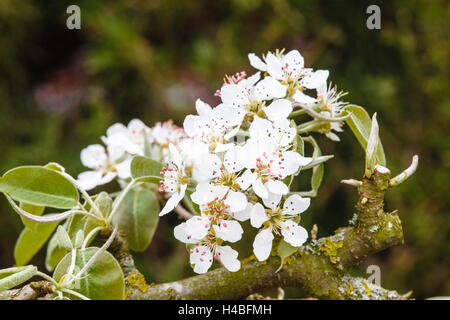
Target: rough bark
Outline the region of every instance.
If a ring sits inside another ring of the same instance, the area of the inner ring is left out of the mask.
[[[328,299],[406,299],[411,294],[401,295],[394,291],[390,291],[369,283],[365,279],[350,277],[347,273],[348,268],[358,264],[368,256],[385,249],[403,243],[403,235],[401,222],[397,213],[384,212],[384,194],[389,186],[390,171],[384,168],[377,168],[370,178],[364,178],[358,187],[359,197],[356,207],[356,214],[353,225],[336,230],[334,235],[316,240],[311,240],[307,245],[303,246],[293,255],[285,259],[281,271],[277,272],[281,262],[280,258],[274,255],[264,262],[259,262],[253,256],[243,262],[240,270],[232,274],[223,267],[213,270],[205,274],[174,282],[149,286],[140,272],[136,269],[125,239],[117,234],[109,250],[118,260],[124,272],[127,287],[126,298],[131,300],[154,299],[241,299],[266,288],[282,286],[287,287],[303,287],[313,298]],[[39,294],[26,287],[1,293],[0,298],[12,298],[35,299],[48,293]]]
[[[336,230],[334,235],[316,240],[311,241],[308,245],[301,247],[298,252],[288,258],[280,272],[276,272],[281,262],[279,257],[275,256],[270,257],[267,261],[262,263],[250,258],[243,262],[241,269],[237,272],[232,273],[223,268],[216,269],[205,274],[174,282],[151,286],[144,291],[133,289],[127,299],[238,299],[246,297],[265,288],[281,286],[293,287],[302,287],[314,297],[325,299],[350,299],[355,298],[400,299],[408,297],[370,284],[359,278],[352,278],[345,273],[349,267],[359,264],[366,257],[387,248],[403,243],[403,234],[400,219],[396,213],[388,213],[384,211],[384,194],[387,189],[390,176],[389,171],[376,170],[370,179],[363,177],[362,184],[357,188],[360,196],[356,206],[357,216],[354,225]]]

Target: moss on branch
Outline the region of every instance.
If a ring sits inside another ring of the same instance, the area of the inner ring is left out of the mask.
[[[205,274],[174,282],[151,286],[144,292],[135,289],[129,294],[128,299],[240,299],[266,288],[281,286],[292,287],[303,287],[312,297],[326,299],[359,299],[363,298],[384,299],[400,299],[404,297],[396,292],[387,290],[366,282],[360,278],[349,277],[345,272],[348,268],[359,263],[368,256],[395,245],[403,244],[403,234],[400,220],[397,214],[386,213],[383,208],[384,194],[387,189],[390,175],[389,170],[376,170],[371,178],[364,178],[358,189],[360,197],[356,207],[358,217],[354,226],[337,229],[333,236],[311,241],[308,245],[301,247],[298,253],[293,256],[280,272],[276,272],[280,264],[280,257],[273,256],[263,263],[250,258],[243,262],[240,270],[234,273],[229,272],[224,268],[215,269]]]
[[[240,270],[233,273],[222,267],[197,276],[174,282],[156,285],[147,285],[143,276],[136,268],[125,238],[118,234],[108,250],[114,255],[123,269],[126,281],[126,298],[132,300],[165,299],[242,299],[265,288],[278,287],[303,287],[313,298],[326,299],[406,299],[409,295],[401,295],[372,284],[361,278],[353,278],[347,274],[347,268],[358,264],[368,256],[395,245],[404,243],[400,217],[395,213],[384,212],[384,195],[389,185],[390,171],[382,167],[375,170],[371,178],[364,178],[358,188],[360,197],[356,206],[356,219],[351,220],[354,225],[337,229],[334,235],[316,240],[311,240],[307,245],[303,246],[292,256],[285,260],[282,270],[277,272],[281,262],[279,256],[271,256],[266,262],[260,262],[252,257],[243,262]],[[40,296],[31,284],[19,289],[11,290],[0,293],[0,298],[12,299],[16,298],[29,299],[36,299]],[[109,237],[108,231],[102,236]]]

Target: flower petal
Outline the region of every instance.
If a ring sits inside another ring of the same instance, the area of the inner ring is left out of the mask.
[[[171,143],[169,145],[170,157],[172,162],[176,165],[178,169],[181,169],[182,167],[182,158],[180,153],[176,147]]]
[[[215,198],[222,199],[225,195],[229,189],[229,187],[218,185],[214,185],[207,182],[200,182],[196,187],[196,191],[190,195],[193,202],[199,205],[202,205],[214,200]]]
[[[253,53],[249,53],[248,56],[250,63],[250,65],[259,70],[263,71],[267,71],[266,64],[258,57]]]
[[[257,196],[258,196],[263,199],[267,198],[268,196],[268,191],[266,187],[263,183],[261,179],[262,178],[258,178],[253,182],[252,186],[253,190]]]
[[[293,50],[289,52],[283,57],[283,63],[285,67],[286,72],[290,74],[292,78],[297,78],[302,71],[304,66],[304,59],[298,50]]]
[[[276,121],[280,119],[286,119],[292,111],[292,105],[290,101],[286,99],[277,99],[279,100],[274,100],[270,105],[263,109],[267,117],[272,121]]]
[[[176,239],[184,243],[186,243],[190,244],[198,242],[199,239],[195,239],[188,235],[187,230],[186,231],[187,226],[186,222],[183,222],[175,227],[174,230],[174,235]]]
[[[240,157],[239,158],[240,154],[238,151],[240,149],[235,148],[233,144],[231,148],[225,154],[223,163],[225,167],[229,173],[233,173],[242,170],[244,167]]]
[[[297,215],[305,211],[309,208],[310,204],[310,198],[304,198],[299,195],[294,194],[296,195],[292,195],[285,200],[283,207],[283,211],[285,214],[296,215]]]
[[[97,169],[107,161],[108,157],[106,153],[105,149],[102,145],[96,144],[92,145],[90,145],[82,150],[80,156],[82,164],[88,168]]]
[[[131,177],[131,170],[130,168],[132,159],[130,158],[121,162],[114,167],[116,168],[119,178],[124,179],[126,179]]]
[[[159,214],[159,216],[162,216],[172,211],[179,203],[184,196],[184,192],[183,194],[175,193],[173,193],[167,201],[165,205]]]
[[[227,268],[230,272],[235,272],[239,270],[241,265],[240,261],[237,259],[238,253],[237,251],[233,249],[229,246],[217,246],[216,248],[216,252],[218,256],[226,269]]]
[[[210,105],[204,102],[201,99],[197,99],[195,104],[196,106],[196,110],[199,116],[210,118],[212,115],[212,109]]]
[[[289,192],[289,188],[286,185],[286,184],[279,180],[269,180],[265,185],[271,193],[279,194],[280,195],[284,195],[288,193]]]
[[[264,222],[269,220],[269,219],[266,214],[264,208],[260,203],[256,203],[253,207],[250,213],[250,221],[252,226],[259,229]]]
[[[286,96],[286,87],[277,80],[269,76],[267,76],[262,80],[258,83],[256,85],[253,90],[252,94],[252,98],[257,101],[270,100],[274,98],[282,98]]]
[[[86,171],[81,173],[78,176],[77,181],[80,186],[81,187],[86,190],[90,190],[101,184],[102,171]]]
[[[202,239],[208,234],[210,227],[210,222],[208,217],[206,216],[194,216],[186,221],[186,233],[191,236],[196,239]]]
[[[206,273],[211,266],[213,261],[213,255],[210,249],[205,245],[200,245],[193,249],[192,253],[190,255],[190,263],[194,265],[194,272],[201,274]]]
[[[265,206],[273,210],[275,210],[279,204],[281,200],[281,194],[277,194],[270,192],[269,191],[269,195],[267,199],[263,199],[263,202]]]
[[[281,232],[283,236],[285,241],[295,247],[298,247],[305,243],[308,238],[308,232],[304,228],[293,221],[288,219],[285,223],[286,227],[281,229]]]
[[[253,207],[253,205],[249,202],[248,201],[246,208],[245,206],[244,210],[234,212],[232,215],[235,219],[242,222],[247,220],[250,219],[250,213]]]
[[[253,251],[256,257],[259,261],[264,261],[269,257],[272,247],[272,241],[274,237],[270,228],[265,228],[257,234],[254,240],[253,245]]]
[[[214,225],[213,228],[215,232],[217,237],[225,241],[228,241],[233,243],[240,240],[242,237],[243,230],[242,227],[238,221],[228,220],[230,221],[224,221],[219,225]]]
[[[219,157],[215,154],[205,154],[200,157],[197,157],[193,162],[194,166],[193,167],[193,178],[199,182],[204,181],[208,181],[215,177],[217,177],[220,173],[220,168],[222,163]]]
[[[237,182],[241,188],[242,190],[246,190],[249,186],[253,184],[253,183],[256,179],[257,175],[250,170],[247,169],[237,180]]]
[[[230,210],[233,212],[241,211],[245,209],[247,205],[247,198],[242,192],[238,192],[232,191],[230,190],[227,195],[225,200],[224,203],[230,206]]]
[[[267,71],[272,77],[278,80],[282,80],[283,78],[283,74],[281,60],[271,53],[268,53],[265,59],[266,63]]]
[[[292,98],[296,101],[302,104],[309,106],[315,104],[317,101],[318,100],[314,98],[307,95],[302,92],[297,90],[295,94],[294,94]]]
[[[302,79],[302,85],[307,88],[310,89],[315,89],[323,85],[324,82],[325,84],[329,75],[329,71],[327,70],[317,70],[317,71],[309,73],[306,77]]]

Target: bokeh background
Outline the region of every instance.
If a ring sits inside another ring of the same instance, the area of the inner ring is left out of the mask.
[[[251,51],[259,55],[275,48],[298,49],[305,56],[306,66],[331,70],[330,80],[349,93],[345,100],[365,107],[371,114],[376,111],[389,167],[395,175],[409,165],[413,154],[420,154],[419,170],[411,179],[388,193],[386,202],[387,210],[398,209],[403,222],[406,245],[387,250],[370,258],[351,273],[364,276],[368,264],[380,265],[382,285],[403,292],[413,290],[416,298],[450,295],[450,218],[449,213],[450,174],[449,16],[450,8],[446,0],[350,1],[251,0],[188,1],[184,0],[48,1],[27,1],[1,0],[0,5],[0,172],[25,164],[43,164],[54,161],[64,165],[69,173],[76,175],[83,170],[79,157],[80,150],[86,145],[99,142],[107,127],[117,121],[126,123],[137,116],[149,125],[170,118],[180,126],[185,115],[194,112],[194,101],[198,97],[212,104],[219,103],[213,94],[221,85],[224,75],[243,70],[253,73],[246,56]],[[326,235],[352,218],[356,194],[354,189],[339,183],[341,179],[362,177],[364,153],[349,130],[345,130],[339,143],[333,143],[321,136],[317,137],[325,153],[337,155],[325,166],[325,177],[320,191],[301,221],[309,230],[314,222],[319,225],[319,236]],[[173,238],[172,229],[179,222],[174,214],[161,219],[153,242],[145,252],[136,254],[137,263],[149,282],[169,281],[192,275],[184,247]],[[14,243],[23,226],[2,196],[0,202],[0,268],[12,267]],[[68,30],[66,9],[71,3],[81,6],[81,30]],[[369,4],[378,4],[381,9],[381,30],[368,30],[366,9]],[[31,261],[44,270],[44,250]],[[114,191],[118,185],[110,184],[105,189]],[[301,181],[298,188],[307,187]]]

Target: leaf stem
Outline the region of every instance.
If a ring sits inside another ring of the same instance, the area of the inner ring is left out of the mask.
[[[9,195],[5,193],[6,198],[16,212],[17,213],[27,219],[39,223],[52,223],[61,221],[67,218],[73,214],[83,214],[89,216],[98,221],[102,221],[97,216],[90,213],[89,212],[76,209],[69,210],[61,213],[49,214],[45,216],[37,216],[29,213],[20,208]]]
[[[90,259],[77,274],[74,278],[79,278],[88,270],[98,257],[102,254],[108,249],[117,233],[118,229],[116,226],[108,239],[100,249],[95,252],[95,253]]]
[[[76,296],[81,299],[84,300],[91,300],[91,299],[73,290],[65,288],[61,288],[63,289],[60,289],[60,291]]]
[[[97,216],[101,218],[102,217],[102,213],[101,212],[95,203],[84,188],[82,188],[78,182],[73,177],[68,174],[64,172],[61,172],[62,175],[66,178],[73,184],[75,185],[82,195],[85,200],[89,203],[91,207],[95,212]]]
[[[116,199],[113,203],[113,207],[107,219],[107,225],[109,225],[111,223],[112,219],[118,208],[128,192],[133,186],[136,181],[134,179],[130,181],[130,182],[122,192]]]

